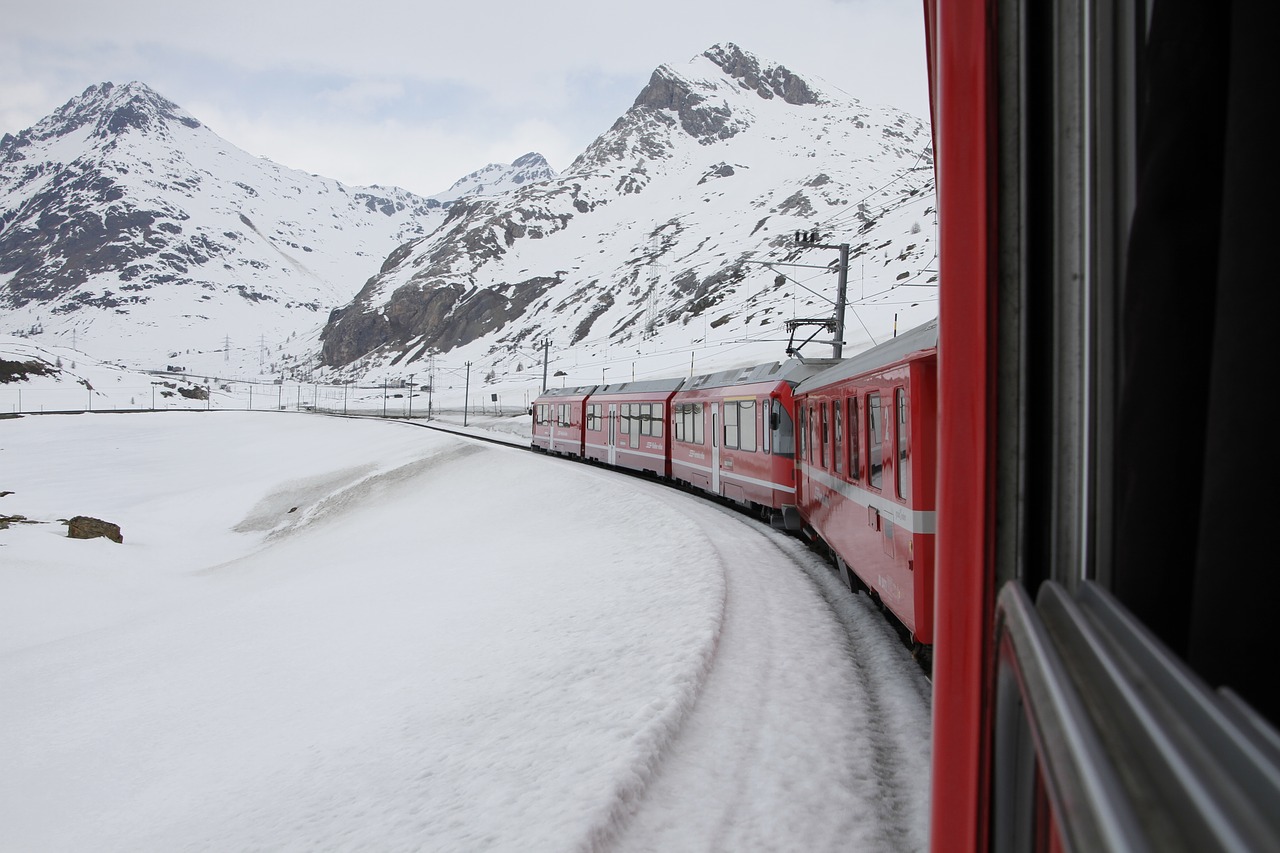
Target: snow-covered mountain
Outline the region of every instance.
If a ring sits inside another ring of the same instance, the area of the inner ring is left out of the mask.
[[[474,364],[486,382],[533,386],[536,372],[521,374],[547,353],[561,382],[713,369],[782,358],[790,320],[831,317],[837,252],[795,242],[795,231],[817,232],[821,246],[849,245],[847,354],[937,314],[932,156],[926,123],[891,107],[871,105],[724,43],[680,66],[660,66],[628,110],[560,175],[537,153],[482,168],[431,198],[382,187],[352,188],[248,155],[142,84],[94,86],[28,131],[0,139],[0,333],[40,334],[39,341],[150,369],[176,362],[195,372],[231,376],[303,376],[310,380],[402,380],[432,367],[453,370],[460,389]],[[828,356],[822,332],[804,354]]]
[[[713,47],[682,67],[660,66],[631,108],[560,176],[498,197],[460,199],[439,228],[398,248],[350,304],[334,312],[322,334],[322,364],[352,376],[404,371],[432,354],[482,361],[500,374],[526,361],[536,342],[549,338],[557,351],[635,353],[731,341],[744,346],[767,339],[759,357],[781,358],[787,319],[831,315],[836,276],[813,271],[837,256],[798,249],[793,234],[818,230],[821,244],[850,244],[850,314],[846,341],[868,341],[859,320],[871,326],[873,336],[889,336],[897,312],[910,324],[936,314],[936,276],[929,268],[934,253],[932,158],[926,124],[893,108],[869,106],[727,44]],[[759,262],[767,259],[808,265],[770,269]]]
[[[272,350],[296,332],[315,328],[335,305],[346,303],[400,243],[432,232],[444,220],[452,200],[477,192],[495,192],[555,175],[540,155],[530,154],[511,166],[489,166],[432,199],[393,187],[355,187],[290,169],[240,150],[142,83],[93,85],[32,128],[0,140],[0,332],[43,332],[47,338],[107,357],[130,357],[150,364],[190,348],[221,349],[230,338],[241,352],[267,344]]]

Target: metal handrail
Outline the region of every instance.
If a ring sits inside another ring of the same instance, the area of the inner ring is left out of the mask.
[[[1037,779],[1041,781],[1052,811],[1047,822],[1065,850],[1129,850],[1247,851],[1280,849],[1280,735],[1229,691],[1214,692],[1102,588],[1083,582],[1073,597],[1059,583],[1042,584],[1034,609],[1024,588],[1013,582],[1002,590],[997,603],[997,662],[996,754],[993,766],[993,847],[998,850],[1033,849],[1045,830],[1032,793]]]

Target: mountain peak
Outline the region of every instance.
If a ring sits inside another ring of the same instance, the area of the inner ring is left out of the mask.
[[[145,133],[157,132],[163,134],[174,123],[190,128],[202,127],[199,121],[143,83],[134,81],[121,85],[105,82],[89,86],[79,95],[72,98],[50,115],[11,142],[17,148],[31,143],[64,136],[86,127],[90,127],[92,136],[105,139],[133,130]]]
[[[716,44],[702,54],[745,89],[756,91],[762,98],[770,99],[776,96],[793,105],[817,104],[818,96],[802,78],[780,65],[763,68],[755,56],[732,43]]]

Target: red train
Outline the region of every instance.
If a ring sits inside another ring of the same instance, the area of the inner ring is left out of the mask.
[[[934,557],[936,525],[935,475],[936,461],[938,324],[934,320],[802,382],[795,392],[801,442],[797,467],[797,506],[808,534],[826,542],[846,582],[855,589],[860,581],[900,620],[918,644],[931,645],[934,631]]]
[[[1274,687],[1276,633],[1269,629],[1280,590],[1272,540],[1279,457],[1269,437],[1266,381],[1280,291],[1258,228],[1278,195],[1268,123],[1277,99],[1269,61],[1280,5],[1078,0],[924,0],[937,190],[940,279],[938,324],[770,392],[769,443],[778,458],[792,453],[779,433],[795,420],[794,497],[783,473],[751,476],[781,488],[732,495],[767,509],[829,544],[851,582],[856,576],[881,598],[923,643],[931,640],[934,682],[932,848],[935,851],[1280,850],[1280,691]],[[672,476],[719,495],[733,482],[707,453],[731,425],[722,417],[729,402],[764,435],[763,396],[729,384],[712,396],[671,399]],[[702,433],[703,459],[673,435]]]
[[[731,501],[781,525],[798,528],[801,522],[796,509],[795,431],[793,390],[800,381],[835,363],[830,359],[773,363],[680,379],[670,379],[547,390],[533,404],[532,446],[536,449],[654,475]]]

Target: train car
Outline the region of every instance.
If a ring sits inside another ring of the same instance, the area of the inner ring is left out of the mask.
[[[597,387],[586,402],[585,431],[585,457],[607,465],[670,478],[671,432],[667,425],[671,399],[684,380],[676,378],[636,382],[616,383]]]
[[[795,508],[795,445],[793,388],[803,379],[835,363],[831,360],[790,360],[696,376],[686,381],[671,400],[671,477],[678,482],[756,510],[762,515],[781,524],[800,525]]]
[[[913,641],[923,646],[933,643],[936,443],[936,394],[938,323],[934,320],[887,341],[801,383],[795,391],[799,446],[797,458],[797,505],[808,536],[826,543],[845,581],[855,590],[861,582],[907,628]]]
[[[531,445],[536,449],[563,456],[582,458],[585,453],[585,401],[597,386],[581,386],[577,387],[545,390],[534,402],[531,408],[533,416]]]
[[[931,842],[934,851],[1280,851],[1280,693],[1275,686],[1277,635],[1273,627],[1280,586],[1272,538],[1278,453],[1265,403],[1279,307],[1271,245],[1258,234],[1279,191],[1269,121],[1277,104],[1273,56],[1280,8],[1268,2],[925,0],[939,217],[938,501]]]

